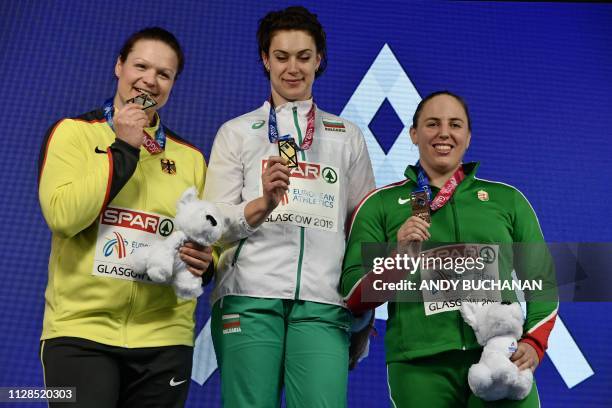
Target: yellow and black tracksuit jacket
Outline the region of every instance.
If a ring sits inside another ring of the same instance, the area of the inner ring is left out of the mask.
[[[160,214],[171,219],[175,216],[176,202],[185,189],[195,185],[201,195],[203,190],[206,170],[205,160],[201,152],[165,127],[166,145],[162,153],[151,155],[145,148],[137,149],[117,138],[107,123],[102,110],[98,109],[78,117],[60,120],[51,127],[42,146],[39,162],[39,199],[44,217],[52,232],[51,252],[48,266],[49,274],[45,297],[45,308],[42,339],[67,336],[83,338],[109,345],[133,348],[175,345],[193,345],[193,336],[195,300],[178,300],[171,286],[93,275],[94,259],[102,210],[109,208],[123,208],[136,212]],[[158,118],[156,127],[146,128],[145,132],[153,138],[160,122]]]

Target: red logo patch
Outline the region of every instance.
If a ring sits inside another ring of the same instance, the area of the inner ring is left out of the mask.
[[[301,178],[306,179],[316,179],[320,177],[320,167],[318,164],[312,163],[298,162],[298,167],[290,169],[290,173],[291,177]],[[265,169],[267,165],[267,160],[262,160],[262,174]]]
[[[156,234],[159,223],[159,217],[157,216],[125,209],[109,208],[105,209],[100,220],[102,224],[112,225],[140,230]]]

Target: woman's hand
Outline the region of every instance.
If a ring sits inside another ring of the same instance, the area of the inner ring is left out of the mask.
[[[534,372],[539,364],[539,360],[538,355],[535,349],[530,344],[523,342],[518,343],[517,351],[510,356],[510,360],[514,362],[514,364],[518,366],[519,370],[531,369]]]
[[[270,212],[276,208],[288,190],[290,182],[290,170],[285,164],[284,160],[279,156],[272,156],[268,158],[267,166],[262,175],[263,196],[267,211]]]
[[[207,270],[210,264],[213,260],[212,251],[212,247],[208,246],[203,246],[194,242],[187,242],[179,248],[179,255],[181,259],[187,265],[187,269],[196,277],[201,277]]]
[[[403,254],[408,254],[409,256],[416,257],[419,255],[421,248],[421,242],[428,240],[431,236],[428,230],[431,224],[416,216],[412,216],[407,219],[397,232],[398,253]]]
[[[143,142],[143,128],[148,124],[148,118],[140,105],[132,103],[129,103],[116,111],[113,119],[115,131],[117,138],[122,140],[127,143],[136,148],[140,148]]]
[[[251,227],[257,227],[263,223],[268,216],[278,205],[288,190],[289,185],[290,171],[281,157],[277,156],[271,156],[268,160],[267,165],[262,175],[263,195],[249,202],[246,206],[244,211],[244,215],[247,222]]]

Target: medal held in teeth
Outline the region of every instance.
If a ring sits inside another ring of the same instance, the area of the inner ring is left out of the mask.
[[[128,103],[134,103],[142,106],[142,109],[145,110],[154,106],[158,103],[157,102],[147,94],[143,92],[139,95],[126,101]]]

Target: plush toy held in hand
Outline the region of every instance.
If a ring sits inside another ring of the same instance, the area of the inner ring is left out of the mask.
[[[178,251],[183,244],[188,241],[194,242],[204,246],[209,246],[219,239],[224,229],[224,219],[215,205],[210,202],[199,200],[194,186],[184,192],[177,204],[177,212],[174,220],[175,230],[169,237],[150,246],[138,251],[134,254],[132,263],[136,272],[146,272],[153,282],[166,283],[171,283],[178,297],[186,299],[194,298],[202,295],[202,279],[189,272],[186,265],[181,259]]]
[[[485,401],[492,401],[502,399],[520,400],[525,398],[531,390],[534,375],[530,369],[519,371],[518,367],[510,360],[510,356],[517,350],[518,343],[523,331],[523,314],[520,304],[516,303],[507,304],[499,303],[490,303],[484,304],[464,301],[461,308],[461,313],[464,319],[474,330],[478,343],[484,346],[480,361],[470,367],[468,374],[468,383],[473,393]]]

